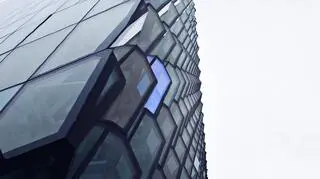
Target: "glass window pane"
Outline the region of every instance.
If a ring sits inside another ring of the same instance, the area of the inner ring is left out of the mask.
[[[14,87],[13,87],[6,90],[0,92],[0,112],[3,108],[8,102],[17,92],[21,87],[23,85],[19,85]]]
[[[164,177],[162,173],[159,169],[156,169],[152,177],[152,179],[164,179]]]
[[[184,100],[180,100],[179,103],[179,107],[181,110],[184,117],[184,118],[187,117],[188,111],[186,106],[184,102],[182,101]]]
[[[172,81],[172,83],[166,96],[164,100],[164,102],[167,106],[171,106],[171,104],[178,90],[180,83],[179,78],[174,68],[171,64],[167,64],[166,68]]]
[[[86,17],[90,17],[96,14],[106,10],[110,8],[114,7],[124,2],[129,1],[127,0],[100,0],[94,7],[86,16]]]
[[[85,171],[80,178],[83,179],[98,179],[112,178],[123,179],[134,178],[134,169],[132,161],[131,161],[126,148],[122,140],[117,136],[111,133],[110,132],[94,156],[89,163]]]
[[[139,163],[140,167],[142,171],[142,177],[140,178],[147,178],[150,171],[151,167],[155,161],[156,157],[160,151],[160,149],[162,141],[160,132],[157,130],[155,122],[150,116],[146,115],[145,115],[140,123],[138,128],[134,134],[132,138],[130,143],[132,147],[134,153]]]
[[[173,65],[175,65],[179,58],[180,53],[181,55],[182,49],[177,39],[175,37],[175,43],[176,41],[175,45],[176,44],[167,58],[168,61]]]
[[[132,46],[122,46],[120,47],[115,48],[114,47],[113,52],[116,57],[118,61],[121,61],[123,57],[127,55],[133,48]]]
[[[40,74],[47,71],[65,64],[85,55],[89,54],[94,52],[119,24],[126,16],[130,11],[135,1],[130,1],[128,2],[116,7],[111,9],[110,10],[81,22],[75,29],[59,47],[50,58],[38,72]]]
[[[171,81],[169,76],[165,68],[158,58],[156,58],[151,67],[154,74],[157,80],[157,84],[155,88],[153,89],[152,93],[149,97],[148,101],[146,102],[145,106],[150,112],[155,113],[162,99],[164,94],[169,86],[169,85]]]
[[[186,168],[183,168],[180,178],[181,179],[188,179],[189,177],[185,169]]]
[[[179,163],[177,158],[172,149],[170,149],[167,159],[163,168],[165,174],[168,179],[169,179],[173,178],[172,179],[176,178],[179,167]]]
[[[162,21],[164,21],[167,25],[171,26],[174,21],[178,16],[179,15],[176,9],[172,3],[170,3],[169,8],[167,12],[161,16]]]
[[[164,60],[167,56],[170,51],[174,45],[175,43],[174,39],[171,34],[170,31],[167,31],[164,35],[161,40],[155,47],[151,52],[150,54],[152,55],[156,55],[162,60]]]
[[[176,126],[172,117],[169,110],[165,107],[162,107],[158,115],[157,120],[163,135],[165,139],[165,145],[160,157],[160,161],[161,163],[164,161],[165,153],[166,155],[170,143],[170,139],[172,138],[174,130],[176,129]]]
[[[183,118],[182,112],[181,112],[177,103],[175,102],[173,102],[170,108],[170,110],[177,125],[178,126],[180,126],[180,124]]]
[[[188,173],[191,173],[192,163],[190,157],[188,156],[185,163],[185,167]]]
[[[4,153],[11,150],[51,135],[58,132],[68,114],[81,92],[89,77],[99,61],[98,59],[92,59],[68,67],[57,71],[34,80],[26,84],[13,101],[2,113],[0,123],[0,147]]]
[[[165,32],[165,30],[157,14],[153,9],[149,8],[145,22],[141,31],[139,34],[138,41],[137,39],[137,44],[143,51],[147,51],[152,43],[161,35]]]
[[[26,39],[24,43],[27,43],[34,40],[39,38],[57,31],[75,23],[79,22],[90,9],[96,2],[98,0],[89,0],[85,2],[80,4],[58,12],[53,14],[50,18]]]
[[[181,137],[178,137],[177,144],[176,142],[175,150],[177,154],[180,161],[181,162],[182,162],[186,149],[185,145],[182,140]]]
[[[103,128],[99,126],[95,126],[95,127],[90,130],[90,131],[84,139],[80,144],[78,148],[76,149],[74,159],[73,157],[72,163],[70,167],[69,172],[67,178],[72,178],[72,177],[74,173],[81,164],[85,158],[92,149],[96,143],[97,143],[101,136],[104,130]]]
[[[184,129],[183,132],[182,136],[183,140],[187,147],[189,146],[190,138],[190,137],[186,129]]]
[[[124,76],[126,80],[126,83],[124,88],[119,95],[109,110],[104,117],[105,120],[110,120],[123,127],[127,124],[129,120],[142,104],[145,101],[142,101],[147,95],[146,91],[151,88],[153,83],[155,83],[155,79],[147,61],[144,56],[137,51],[133,51],[125,61],[121,65],[121,69]]]
[[[15,84],[22,82],[28,79],[34,72],[45,60],[63,39],[71,29],[66,29],[59,32],[51,35],[29,44],[20,47],[15,50],[1,63],[0,68],[0,72],[1,76],[6,76],[6,78],[0,78],[0,89],[2,89]]]
[[[145,0],[146,3],[150,3],[154,8],[158,10],[159,8],[160,7],[170,1],[168,0]]]
[[[143,15],[134,22],[127,27],[121,34],[117,39],[112,45],[111,47],[121,46],[124,45],[130,40],[139,32],[140,32],[145,22],[147,15],[147,13]]]

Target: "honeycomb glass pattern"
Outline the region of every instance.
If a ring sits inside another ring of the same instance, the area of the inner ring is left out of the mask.
[[[206,148],[201,97],[201,87],[197,38],[195,8],[193,0],[10,0],[1,2],[0,11],[0,157],[0,176],[17,179],[31,178],[88,179],[108,178],[113,179],[143,178],[166,179],[207,179]]]

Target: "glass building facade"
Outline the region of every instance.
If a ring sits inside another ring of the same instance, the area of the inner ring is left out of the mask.
[[[9,0],[0,2],[0,178],[11,179],[73,178],[90,179],[127,179],[131,178],[174,179],[205,179],[207,175],[204,129],[199,76],[200,76],[195,11],[193,0]]]

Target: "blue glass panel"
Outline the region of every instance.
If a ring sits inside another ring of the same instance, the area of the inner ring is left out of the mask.
[[[165,92],[169,86],[171,80],[165,68],[158,58],[156,58],[151,67],[152,70],[157,80],[157,84],[155,88],[153,89],[152,93],[149,98],[146,104],[145,103],[145,108],[147,108],[150,112],[155,113]]]

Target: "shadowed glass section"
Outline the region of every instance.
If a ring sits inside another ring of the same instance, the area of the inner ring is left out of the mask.
[[[100,59],[91,59],[54,72],[34,80],[26,84],[13,100],[11,104],[4,110],[0,117],[0,148],[4,153],[51,135],[57,133],[64,122],[68,114]]]
[[[126,148],[122,140],[117,136],[111,133],[110,132],[97,151],[95,155],[91,160],[86,168],[84,172],[79,179],[103,179],[107,178],[114,179],[124,179],[133,178],[135,173],[132,161],[130,159]]]
[[[180,124],[183,118],[183,115],[180,109],[179,108],[178,104],[175,102],[173,102],[170,108],[170,111],[173,116],[174,119],[177,126],[180,126]]]
[[[0,74],[4,74],[6,77],[0,79],[0,89],[8,87],[24,81],[28,79],[35,71],[45,60],[56,47],[63,39],[71,29],[69,28],[46,37],[38,40],[26,45],[22,46],[18,48],[9,55],[0,65]]]
[[[114,48],[113,51],[114,54],[117,60],[117,61],[121,61],[123,57],[127,55],[133,48],[132,46],[119,46],[121,47]]]
[[[151,117],[146,114],[147,115],[144,115],[142,120],[139,125],[138,128],[132,138],[130,143],[132,147],[134,153],[139,163],[140,167],[142,171],[142,175],[141,178],[147,178],[151,168],[156,158],[156,157],[160,151],[160,149],[162,141],[160,132],[157,130],[155,122]]]
[[[155,81],[154,77],[147,61],[145,57],[137,51],[133,51],[128,57],[121,65],[121,69],[124,76],[126,80],[126,83],[124,88],[119,95],[109,110],[104,117],[105,120],[110,120],[114,122],[123,128],[128,123],[130,119],[139,108],[144,102],[143,100],[147,95],[147,90],[150,89]]]
[[[164,173],[168,179],[171,178],[169,179],[173,178],[172,179],[176,178],[179,167],[179,163],[177,158],[172,149],[170,149],[170,150],[165,163],[163,168],[164,172]]]
[[[103,128],[99,126],[95,126],[95,127],[90,130],[90,131],[84,139],[76,150],[75,155],[72,161],[72,163],[69,169],[69,172],[67,177],[68,179],[72,177],[74,173],[81,164],[85,158],[92,149],[94,146],[98,141],[102,134],[104,130]]]
[[[158,58],[156,58],[156,59],[151,66],[153,72],[156,77],[157,81],[157,84],[149,98],[146,104],[145,103],[145,108],[147,108],[150,112],[155,113],[162,99],[164,94],[169,86],[169,85],[171,81],[169,76],[165,68]]]
[[[183,168],[181,174],[180,179],[188,179],[189,177],[187,173],[187,172],[183,166]]]
[[[185,167],[188,173],[191,173],[192,163],[190,157],[188,156],[185,163]]]
[[[169,31],[167,31],[164,35],[161,40],[151,52],[150,54],[152,55],[156,55],[160,58],[158,59],[164,60],[167,56],[170,51],[174,45],[175,43],[174,39]]]
[[[165,22],[166,24],[170,26],[178,16],[179,15],[176,9],[172,3],[170,3],[168,11],[161,16],[161,20]]]
[[[145,2],[150,4],[156,9],[160,9],[158,8],[165,4],[169,2],[171,0],[144,0]]]
[[[97,49],[119,24],[119,23],[123,21],[135,3],[134,1],[130,1],[109,10],[103,13],[93,17],[81,22],[75,29],[59,47],[37,73],[40,74],[52,69],[58,67],[74,60],[85,55],[92,53]]]

